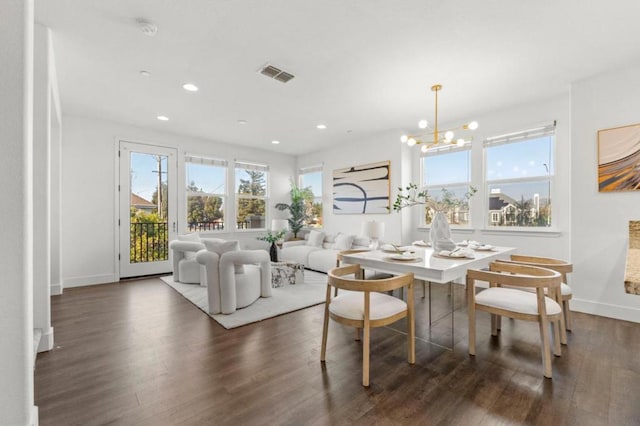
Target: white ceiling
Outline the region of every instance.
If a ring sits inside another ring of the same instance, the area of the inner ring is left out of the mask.
[[[466,120],[485,112],[567,93],[571,83],[640,58],[639,28],[640,0],[547,0],[525,1],[501,0],[207,0],[36,0],[36,20],[52,29],[63,113],[95,117],[217,141],[241,144],[295,155],[315,151],[389,129],[415,131],[418,118],[433,119],[432,83],[444,84],[440,99],[440,122]],[[296,75],[286,85],[263,76],[256,71],[268,62]],[[155,38],[142,34],[134,19],[143,17],[159,26]],[[201,88],[198,93],[186,93],[181,85],[192,81]],[[159,122],[155,116],[169,115],[169,122]],[[315,127],[322,122],[329,127],[322,132]],[[152,76],[142,77],[139,70],[148,70]],[[240,118],[248,121],[248,125],[238,125]],[[272,146],[273,138],[283,142]]]

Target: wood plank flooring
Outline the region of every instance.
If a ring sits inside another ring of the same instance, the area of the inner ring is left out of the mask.
[[[478,313],[477,357],[467,356],[467,325],[463,286],[454,286],[456,309],[454,317],[455,332],[451,335],[450,297],[446,286],[433,286],[433,317],[443,317],[428,328],[427,305],[420,286],[416,286],[417,336],[416,365],[407,365],[404,325],[372,330],[371,387],[361,387],[361,347],[352,330],[330,322],[326,365],[319,362],[323,309],[321,305],[232,330],[226,330],[157,278],[143,280],[71,289],[52,299],[52,312],[56,346],[52,351],[38,355],[35,373],[35,403],[39,407],[40,425],[319,425],[373,424],[468,425],[521,424],[560,425],[640,425],[640,324],[575,313],[573,330],[561,357],[553,359],[553,380],[543,379],[537,325],[503,319],[503,331],[497,339],[490,336],[489,315]],[[430,339],[446,347],[455,342],[453,351],[425,342]]]

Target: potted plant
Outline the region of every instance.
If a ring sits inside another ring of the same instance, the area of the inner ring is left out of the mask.
[[[269,230],[266,235],[256,238],[259,240],[265,241],[271,243],[270,250],[270,258],[272,262],[278,262],[277,251],[276,243],[281,240],[284,236],[287,230],[276,231],[278,232],[273,232]]]
[[[303,188],[299,188],[293,179],[290,179],[291,191],[290,189],[291,204],[279,203],[274,206],[280,211],[288,210],[291,216],[288,218],[289,228],[293,234],[295,240],[298,233],[304,226],[304,222],[309,218],[306,211],[305,201],[313,199],[313,193],[310,187]]]

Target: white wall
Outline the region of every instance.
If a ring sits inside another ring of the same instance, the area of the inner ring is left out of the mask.
[[[640,123],[640,61],[618,70],[575,83],[572,89],[572,138],[574,146],[572,164],[572,256],[574,264],[573,283],[574,295],[573,308],[579,310],[600,315],[640,322],[640,296],[625,294],[623,285],[626,252],[628,245],[628,220],[640,220],[640,191],[598,193],[597,156],[597,130]]]
[[[116,171],[115,148],[118,140],[146,143],[178,148],[179,158],[183,158],[184,152],[206,155],[231,160],[237,159],[270,164],[270,182],[269,219],[284,217],[285,213],[277,211],[272,207],[278,202],[287,202],[289,198],[289,178],[295,175],[295,160],[291,156],[167,133],[159,132],[112,122],[73,116],[64,116],[62,151],[62,271],[65,287],[69,287],[111,282],[117,280],[115,263],[116,227],[117,218],[114,209],[118,202],[116,198]],[[221,238],[228,238],[252,240],[264,233],[252,231],[219,234]],[[179,199],[179,219],[184,218],[185,200]],[[184,185],[184,170],[181,166],[178,171],[179,185]],[[184,221],[180,220],[181,227]]]
[[[2,261],[2,293],[0,301],[0,425],[28,425],[37,424],[37,415],[34,409],[33,364],[33,226],[33,149],[32,145],[33,109],[33,2],[29,0],[7,0],[2,2],[2,12],[0,16],[0,105],[0,144],[2,151],[0,158],[0,196],[3,201],[0,247],[0,257]]]
[[[367,214],[337,215],[333,214],[332,172],[336,169],[383,161],[390,160],[391,179],[390,184],[392,199],[395,199],[396,188],[402,185],[402,171],[411,165],[403,163],[401,151],[402,146],[398,141],[398,131],[390,131],[367,137],[348,144],[344,144],[322,151],[299,156],[297,160],[298,168],[323,164],[323,223],[325,232],[334,234],[338,232],[361,235],[361,225],[364,221],[377,220],[385,223],[385,234],[383,240],[398,243],[403,241],[402,228],[402,215],[397,213],[385,214]]]

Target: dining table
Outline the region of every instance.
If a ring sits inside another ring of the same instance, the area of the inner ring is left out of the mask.
[[[437,251],[430,247],[412,245],[403,247],[399,250],[384,250],[380,249],[344,254],[342,259],[343,263],[358,264],[364,269],[395,275],[409,273],[413,273],[416,280],[421,280],[428,285],[429,291],[428,297],[429,307],[429,326],[440,318],[432,319],[431,284],[448,284],[451,303],[451,347],[444,346],[451,350],[454,345],[454,314],[455,306],[454,293],[451,286],[455,283],[466,284],[466,274],[468,269],[480,269],[488,267],[491,262],[497,259],[505,259],[517,249],[513,247],[489,246],[484,245],[477,248],[459,247],[452,255],[448,256],[446,251]],[[457,257],[462,254],[469,257]],[[410,254],[404,256],[401,252]],[[424,339],[432,343],[430,339]]]

